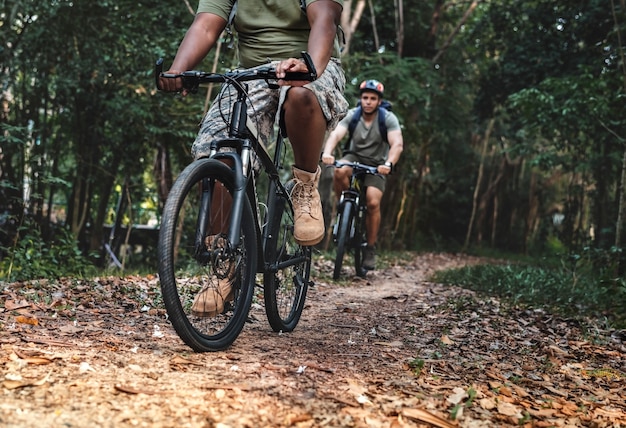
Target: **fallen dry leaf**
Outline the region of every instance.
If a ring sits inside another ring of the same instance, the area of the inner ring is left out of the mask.
[[[497,404],[497,409],[500,414],[513,417],[520,418],[522,417],[522,413],[518,407],[511,403],[503,402],[501,402]]]
[[[117,384],[113,387],[118,391],[130,394],[137,394],[156,395],[171,394],[167,391],[157,391],[146,389],[139,389],[124,385]]]
[[[452,345],[455,343],[447,335],[443,335],[440,340],[441,340],[442,343],[446,345]]]
[[[32,304],[25,300],[15,301],[16,300],[7,299],[4,306],[5,310],[9,311],[14,310],[30,307],[31,305]]]
[[[468,397],[468,395],[465,389],[460,387],[456,387],[453,391],[453,394],[447,397],[446,400],[452,404],[456,405],[457,404],[461,403],[464,399]]]
[[[458,424],[451,422],[422,409],[403,409],[401,413],[405,417],[430,424],[435,427],[440,428],[456,428]]]
[[[15,380],[7,379],[3,381],[3,385],[6,389],[10,390],[20,388],[34,386],[41,386],[45,384],[48,380],[50,376],[51,372],[48,372],[48,374],[42,378],[37,380]]]
[[[27,362],[29,364],[41,365],[48,364],[52,363],[53,359],[48,357],[45,357],[37,355],[29,355],[24,351],[18,350],[14,350],[15,355],[22,360]]]
[[[177,354],[174,358],[170,359],[170,364],[175,365],[188,365],[203,366],[203,364],[201,363],[196,362],[190,359],[185,358]]]
[[[19,315],[15,317],[15,321],[18,323],[32,325],[36,326],[39,325],[39,320],[38,322],[37,318],[24,316],[23,315]]]

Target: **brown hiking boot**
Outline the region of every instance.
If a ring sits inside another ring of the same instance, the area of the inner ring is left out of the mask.
[[[235,264],[231,263],[225,278],[217,279],[212,280],[209,284],[205,285],[201,291],[195,297],[191,310],[194,316],[203,317],[215,317],[224,311],[225,302],[232,300],[234,297],[233,285],[236,278],[236,271]],[[223,248],[225,244],[224,239],[218,235],[212,235],[206,238],[205,242],[209,251],[218,248]]]
[[[367,245],[363,250],[363,259],[362,264],[365,269],[370,270],[376,270],[376,251],[374,246]]]
[[[294,184],[291,194],[294,210],[295,223],[294,228],[294,238],[299,245],[308,246],[315,245],[322,241],[325,233],[325,229],[321,202],[318,190],[318,186],[321,170],[318,165],[317,171],[313,173],[299,169],[293,166]]]

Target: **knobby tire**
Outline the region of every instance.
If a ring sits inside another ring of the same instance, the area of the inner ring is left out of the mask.
[[[264,274],[264,299],[267,318],[272,329],[277,332],[291,332],[299,322],[304,305],[310,279],[311,257],[311,248],[300,246],[295,240],[293,235],[294,229],[294,218],[292,206],[290,205],[286,195],[277,193],[273,202],[274,209],[269,220],[265,252],[266,266]],[[291,193],[288,185],[287,194]]]
[[[350,234],[355,211],[356,207],[352,201],[345,201],[340,208],[340,212],[338,218],[338,222],[336,250],[335,264],[334,268],[333,279],[338,280],[340,276],[343,263],[343,259],[346,251],[350,243]]]
[[[367,273],[367,269],[363,268],[363,262],[365,246],[367,245],[366,237],[365,224],[365,220],[361,213],[357,214],[358,218],[355,218],[355,234],[353,243],[354,251],[354,255],[355,271],[357,276],[361,277],[365,277]]]
[[[211,240],[203,237],[198,245],[197,231],[200,223],[209,222],[205,236],[214,232],[217,224],[230,224],[230,219],[225,217],[230,213],[229,199],[235,187],[235,174],[229,167],[217,160],[201,159],[192,163],[181,173],[171,190],[164,208],[158,246],[159,274],[163,298],[170,321],[179,337],[196,352],[218,351],[227,348],[236,340],[246,321],[253,297],[257,259],[257,239],[254,216],[249,199],[245,198],[240,227],[241,238],[239,243],[227,243],[227,235],[223,232],[220,239]],[[225,299],[224,309],[221,313],[208,317],[199,317],[192,314],[191,308],[195,297],[201,290],[215,286],[218,281],[233,277],[233,273],[234,271],[233,288]],[[212,202],[204,204],[209,207],[208,220],[198,221],[203,212],[200,201],[201,196]],[[205,193],[200,191],[200,182],[204,184]],[[197,256],[199,246],[203,256]],[[227,252],[225,248],[239,248]]]

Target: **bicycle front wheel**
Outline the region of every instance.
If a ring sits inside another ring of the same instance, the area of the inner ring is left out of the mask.
[[[367,273],[367,269],[363,266],[364,252],[367,245],[365,226],[365,221],[364,216],[361,212],[358,216],[355,221],[355,234],[353,243],[354,249],[354,255],[355,271],[357,276],[364,278]]]
[[[336,243],[336,253],[333,279],[336,280],[340,278],[344,255],[350,243],[350,235],[352,224],[354,218],[355,206],[353,202],[349,201],[345,201],[343,205],[341,206],[337,220],[338,223]]]
[[[296,242],[293,234],[294,230],[294,221],[293,210],[285,195],[276,194],[273,213],[269,220],[265,253],[266,265],[264,275],[264,297],[266,313],[270,325],[275,332],[288,332],[293,330],[299,322],[304,305],[310,279],[311,257],[311,248],[301,246]],[[289,194],[289,185],[287,190]]]
[[[181,173],[169,194],[164,210],[159,238],[159,276],[163,298],[169,319],[180,338],[195,351],[200,352],[223,350],[233,343],[243,328],[251,305],[255,285],[257,239],[254,216],[249,200],[245,198],[240,225],[230,225],[231,204],[235,185],[235,173],[222,162],[210,159],[202,159],[192,163]],[[228,242],[228,227],[238,227],[240,231],[240,242]]]

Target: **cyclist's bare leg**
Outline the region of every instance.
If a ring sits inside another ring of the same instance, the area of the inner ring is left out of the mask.
[[[211,209],[211,220],[210,230],[207,231],[209,235],[218,235],[222,233],[227,233],[230,220],[230,214],[232,203],[232,198],[229,192],[222,186],[216,186],[213,191],[213,197]]]
[[[348,167],[335,168],[333,179],[333,189],[335,193],[337,200],[339,200],[343,191],[349,188],[349,181],[352,174],[352,168]]]
[[[382,199],[383,193],[380,189],[372,186],[368,186],[366,191],[367,209],[366,221],[367,245],[373,247],[376,243],[381,219],[380,204]]]
[[[213,190],[213,195],[211,205],[211,220],[210,230],[207,231],[209,235],[218,235],[222,233],[227,233],[230,222],[230,215],[232,204],[232,195],[222,186],[216,186]],[[233,162],[228,159],[221,159],[222,162],[232,167]]]
[[[309,246],[318,244],[324,238],[325,230],[321,200],[318,189],[320,174],[319,160],[324,137],[326,132],[326,120],[316,96],[311,90],[299,87],[291,87],[283,104],[283,117],[286,131],[294,153],[294,186],[291,194],[294,207],[294,238],[300,245]]]
[[[300,87],[291,87],[283,104],[285,126],[289,140],[293,147],[295,166],[305,171],[313,172],[317,170],[321,151],[325,135],[327,122],[316,96],[311,90]]]

